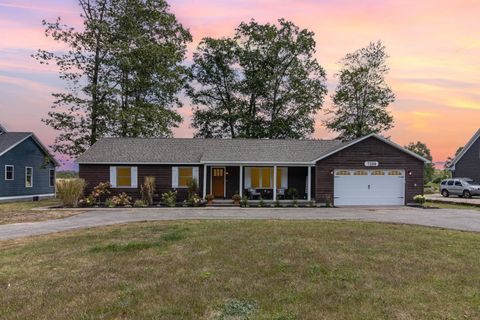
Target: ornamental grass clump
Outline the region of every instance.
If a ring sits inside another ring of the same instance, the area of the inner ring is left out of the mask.
[[[58,180],[57,179],[56,186],[57,197],[61,200],[64,207],[78,207],[79,201],[83,195],[86,184],[84,179],[74,178],[76,179],[72,179]]]
[[[168,191],[162,194],[162,200],[165,204],[166,206],[170,207],[174,207],[176,206],[177,192],[175,191]]]
[[[145,176],[144,182],[141,186],[141,190],[142,200],[145,204],[149,206],[153,205],[153,199],[155,192],[156,188],[155,177],[151,176],[147,176],[146,178]]]
[[[421,206],[423,207],[424,206],[426,201],[426,197],[424,195],[418,194],[420,195],[415,195],[413,198],[413,200]]]

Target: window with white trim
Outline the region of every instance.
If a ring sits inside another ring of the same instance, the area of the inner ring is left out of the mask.
[[[5,180],[9,181],[14,180],[14,166],[12,165],[5,165]]]
[[[190,182],[194,179],[199,183],[199,168],[197,167],[189,167],[185,166],[183,167],[172,167],[172,187],[175,188],[187,188]]]
[[[26,167],[25,170],[25,186],[26,188],[30,188],[33,187],[33,168],[31,167]]]
[[[49,169],[49,185],[50,187],[54,187],[55,185],[55,169]]]
[[[110,184],[112,188],[138,188],[138,172],[137,167],[131,166],[111,166],[110,169]]]

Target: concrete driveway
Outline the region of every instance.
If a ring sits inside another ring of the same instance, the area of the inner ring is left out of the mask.
[[[341,220],[364,221],[410,224],[459,230],[480,232],[480,211],[469,210],[431,209],[423,209],[406,207],[384,208],[368,208],[358,207],[352,208],[256,208],[243,209],[237,208],[209,208],[195,209],[191,208],[131,209],[112,209],[88,211],[68,218],[36,222],[0,225],[0,240],[5,240],[77,229],[140,221],[169,220],[242,219],[270,219],[293,220]]]

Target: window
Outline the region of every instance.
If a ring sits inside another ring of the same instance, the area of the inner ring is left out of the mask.
[[[33,187],[33,168],[31,167],[26,167],[25,170],[25,186],[26,188],[30,188]]]
[[[214,168],[213,171],[213,176],[216,177],[223,177],[224,175],[224,169],[220,168]]]
[[[131,171],[131,167],[117,167],[116,171],[117,181],[117,187],[131,187],[132,183]]]
[[[5,180],[14,180],[14,166],[12,165],[6,165],[5,168]]]
[[[254,188],[259,188],[260,186],[260,168],[259,168],[253,167],[255,168],[251,168],[251,187]]]
[[[251,188],[260,188],[269,189],[273,188],[273,168],[269,167],[251,167],[250,170],[250,182]],[[277,178],[279,173],[277,168]],[[277,180],[277,182],[277,187],[279,184]],[[280,180],[280,186],[281,184],[281,178]]]
[[[191,167],[179,167],[178,170],[178,187],[187,187],[193,178],[193,168]]]
[[[271,184],[270,180],[272,168],[271,168],[266,167],[262,168],[262,187],[265,188],[271,188]]]
[[[354,172],[354,175],[360,176],[364,176],[368,175],[368,172],[364,170],[358,170]]]
[[[350,171],[344,170],[339,170],[341,171],[337,171],[336,174],[338,176],[343,176],[350,175]]]
[[[277,171],[276,184],[276,188],[278,189],[282,188],[282,168],[278,168],[277,166]]]
[[[388,173],[389,176],[401,176],[402,174],[402,172],[398,170],[390,170]]]
[[[462,183],[459,181],[455,181],[455,186],[462,186]]]
[[[447,181],[443,181],[442,180],[441,185],[446,185]]]
[[[450,182],[449,180],[447,184],[450,186],[454,185],[454,181],[452,180],[450,180]]]
[[[49,172],[49,185],[50,187],[54,187],[55,185],[55,169],[50,169]]]
[[[385,172],[381,170],[375,170],[371,172],[371,175],[377,175],[375,176],[385,175]]]

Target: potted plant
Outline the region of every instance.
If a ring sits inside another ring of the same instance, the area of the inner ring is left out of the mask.
[[[232,199],[235,205],[236,204],[240,204],[241,196],[238,194],[234,194],[232,197]]]
[[[214,199],[215,199],[214,195],[213,194],[210,194],[206,195],[205,199],[207,200],[207,204],[212,204]]]

